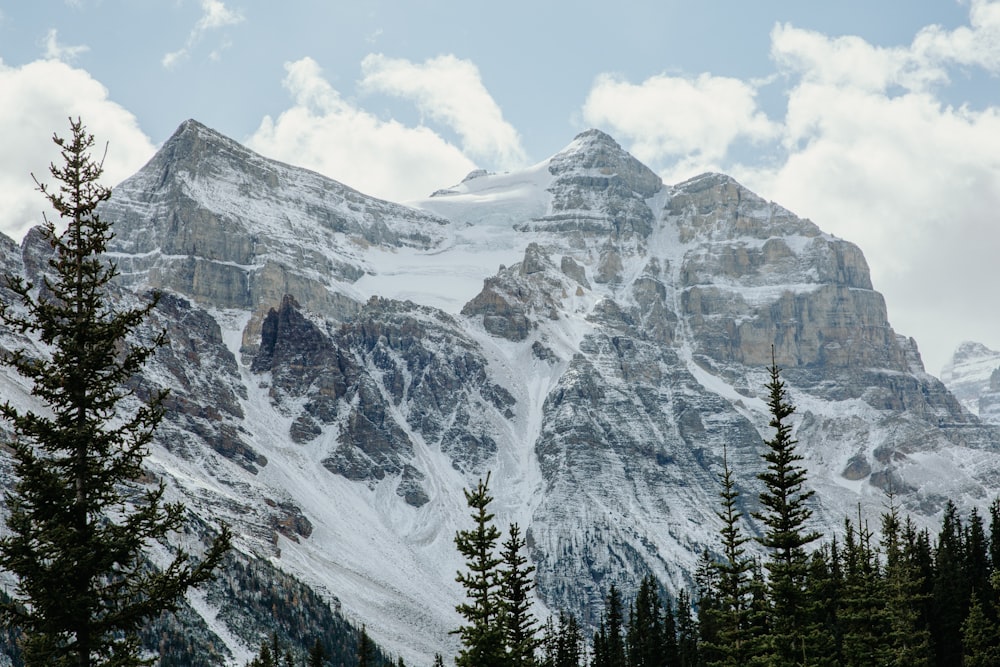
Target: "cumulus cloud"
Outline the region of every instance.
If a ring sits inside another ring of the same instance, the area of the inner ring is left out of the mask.
[[[405,59],[393,59],[380,54],[371,54],[362,61],[363,78],[361,84],[363,89],[393,95],[413,102],[422,114],[451,128],[460,136],[463,150],[473,157],[499,169],[508,169],[525,165],[526,157],[518,132],[504,119],[500,108],[484,86],[478,69],[472,62],[449,55],[438,56],[421,63],[414,63]]]
[[[68,117],[80,117],[94,136],[100,151],[108,144],[103,183],[113,185],[132,174],[153,155],[154,148],[147,136],[141,131],[135,117],[109,98],[107,89],[86,72],[55,60],[41,60],[17,67],[7,66],[0,60],[0,99],[6,100],[0,107],[0,205],[0,231],[18,241],[30,226],[41,223],[43,211],[51,215],[42,196],[34,190],[33,174],[41,181],[49,181],[48,165],[59,160],[58,152],[51,140],[53,133],[68,136]]]
[[[1000,1],[971,0],[968,24],[951,30],[931,25],[917,32],[909,45],[884,47],[855,36],[833,36],[778,23],[771,32],[772,85],[784,85],[787,102],[783,117],[767,118],[755,103],[755,83],[703,74],[697,78],[658,76],[636,84],[605,75],[597,79],[582,111],[587,122],[609,128],[636,155],[659,170],[667,182],[675,182],[709,168],[730,172],[748,187],[814,221],[825,230],[858,244],[868,259],[876,289],[885,294],[894,329],[917,338],[929,370],[937,373],[959,341],[972,337],[1000,350],[1000,312],[991,307],[1000,278],[1000,263],[995,259],[1000,233],[1000,107],[979,108],[946,102],[951,79],[958,72],[1000,73]],[[734,154],[733,147],[740,139],[760,142],[764,158]]]
[[[325,80],[318,64],[309,57],[287,64],[284,85],[293,98],[293,105],[274,119],[266,116],[246,144],[264,155],[315,170],[371,195],[395,201],[403,201],[426,196],[438,188],[455,183],[476,166],[460,149],[425,127],[407,127],[394,120],[384,121],[348,102]]]
[[[668,160],[674,162],[672,172],[695,172],[718,168],[736,139],[763,141],[776,137],[780,129],[756,106],[756,91],[752,85],[737,79],[704,74],[695,78],[661,75],[652,77],[639,84],[633,84],[610,75],[599,75],[583,106],[583,118],[588,124],[606,128],[614,135],[629,144],[630,150],[641,160],[657,165]]]
[[[168,69],[172,68],[189,56],[191,50],[203,37],[208,32],[243,22],[245,18],[241,11],[227,8],[222,0],[201,0],[202,14],[189,35],[185,46],[175,51],[166,53],[161,60],[161,64]],[[221,51],[228,47],[227,43],[221,47],[213,50],[210,55],[210,59],[217,60],[221,55]]]
[[[45,58],[67,62],[71,62],[79,55],[89,50],[89,47],[85,45],[63,45],[58,42],[57,30],[53,28],[48,31],[45,42]]]

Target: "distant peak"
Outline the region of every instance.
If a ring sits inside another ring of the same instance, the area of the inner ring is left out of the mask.
[[[964,341],[957,346],[952,358],[958,360],[962,360],[971,358],[996,356],[998,353],[981,343],[973,341]]]

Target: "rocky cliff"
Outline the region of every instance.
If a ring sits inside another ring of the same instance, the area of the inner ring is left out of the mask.
[[[877,515],[889,486],[918,521],[931,522],[946,500],[983,505],[1000,485],[1000,432],[978,418],[922,366],[915,341],[893,331],[860,249],[716,173],[669,186],[599,130],[582,133],[555,157],[520,173],[476,173],[410,208],[376,200],[313,173],[267,160],[193,121],[187,121],[143,169],[116,189],[102,214],[115,222],[112,258],[123,271],[121,299],[139,298],[152,288],[166,292],[150,326],[167,327],[171,341],[136,383],[137,388],[171,387],[171,410],[149,464],[199,516],[228,519],[241,535],[237,547],[301,577],[392,649],[420,663],[453,641],[459,560],[451,538],[466,523],[463,490],[490,471],[499,523],[518,522],[527,532],[541,603],[592,619],[610,582],[629,589],[646,572],[673,588],[687,584],[702,548],[716,549],[718,477],[725,447],[747,510],[755,509],[763,437],[770,437],[763,388],[773,353],[798,408],[794,426],[814,489],[816,528],[832,533],[858,504]],[[43,254],[28,237],[20,249],[3,239],[0,258],[6,271],[29,272]],[[4,390],[24,391],[4,375]],[[3,331],[2,345],[19,342]]]

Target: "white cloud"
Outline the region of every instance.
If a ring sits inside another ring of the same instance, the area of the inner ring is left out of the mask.
[[[221,0],[201,0],[202,14],[189,35],[184,47],[175,51],[166,53],[161,60],[162,66],[167,69],[171,69],[189,56],[192,48],[201,40],[205,33],[243,22],[246,18],[241,11],[228,9]],[[221,51],[228,47],[228,43],[224,43],[222,47],[213,50],[209,57],[213,60],[218,60],[221,55]]]
[[[63,45],[58,42],[57,30],[53,28],[48,31],[45,42],[45,58],[48,59],[70,62],[79,55],[89,50],[89,47],[85,45]]]
[[[412,101],[422,114],[453,129],[461,138],[463,150],[490,167],[506,170],[525,165],[526,157],[518,132],[504,119],[500,108],[484,86],[478,69],[472,62],[447,55],[436,57],[419,64],[403,59],[393,59],[380,54],[371,54],[362,61],[363,78],[361,84],[363,89],[382,92]]]
[[[245,18],[241,11],[234,11],[227,8],[221,0],[202,0],[202,4],[203,14],[195,26],[195,32],[199,33],[232,25],[242,22]]]
[[[287,73],[284,84],[293,97],[293,105],[274,119],[266,117],[246,145],[267,156],[312,169],[368,194],[395,201],[403,201],[426,196],[437,189],[455,183],[476,166],[457,148],[426,127],[409,128],[394,120],[384,121],[350,104],[324,79],[317,63],[308,57],[285,65]]]
[[[151,142],[139,128],[134,116],[108,98],[108,90],[86,72],[55,60],[42,60],[11,68],[0,61],[0,99],[6,100],[0,107],[0,205],[0,231],[18,241],[29,227],[40,223],[49,206],[35,189],[32,173],[42,181],[49,181],[48,164],[59,160],[58,152],[51,140],[53,133],[68,136],[68,117],[81,117],[98,144],[94,148],[102,153],[106,141],[108,145],[103,183],[113,185],[135,172],[155,152]]]
[[[741,138],[753,141],[764,141],[776,137],[779,129],[757,106],[754,86],[737,79],[704,74],[694,79],[664,75],[654,76],[639,84],[633,84],[609,75],[599,75],[583,106],[583,117],[586,123],[604,128],[628,144],[630,149],[639,159],[655,165],[668,160],[676,163],[671,171],[686,173],[716,169],[725,158],[732,143]]]

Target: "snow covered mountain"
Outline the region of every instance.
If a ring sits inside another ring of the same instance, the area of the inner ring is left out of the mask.
[[[816,528],[832,533],[859,503],[876,516],[889,485],[918,520],[931,522],[948,498],[964,505],[988,503],[1000,483],[1000,431],[971,414],[940,381],[924,371],[915,342],[893,332],[861,251],[717,173],[669,186],[601,131],[585,131],[554,157],[526,170],[500,175],[481,172],[408,206],[379,201],[314,173],[268,160],[192,120],[186,122],[143,169],[116,188],[102,215],[115,224],[111,255],[123,271],[122,298],[154,288],[166,293],[151,325],[167,327],[171,341],[138,381],[138,388],[171,387],[171,409],[149,464],[203,521],[229,521],[240,535],[237,548],[297,576],[410,663],[423,664],[455,641],[458,560],[453,533],[468,524],[462,490],[490,471],[498,520],[526,528],[542,609],[568,609],[592,621],[611,582],[628,591],[648,572],[673,589],[687,584],[702,548],[716,549],[718,479],[725,446],[747,511],[755,508],[763,437],[769,437],[764,389],[772,348],[798,408],[795,433],[816,493]],[[3,270],[33,275],[45,253],[31,233],[19,249],[7,238],[0,245]],[[239,658],[246,640],[219,613],[219,599],[199,599],[196,609]],[[25,390],[9,373],[0,377],[6,396]],[[2,346],[24,343],[3,331]]]
[[[941,371],[941,379],[965,409],[992,424],[1000,424],[1000,352],[994,351],[977,342],[966,341],[959,345],[949,361]]]

